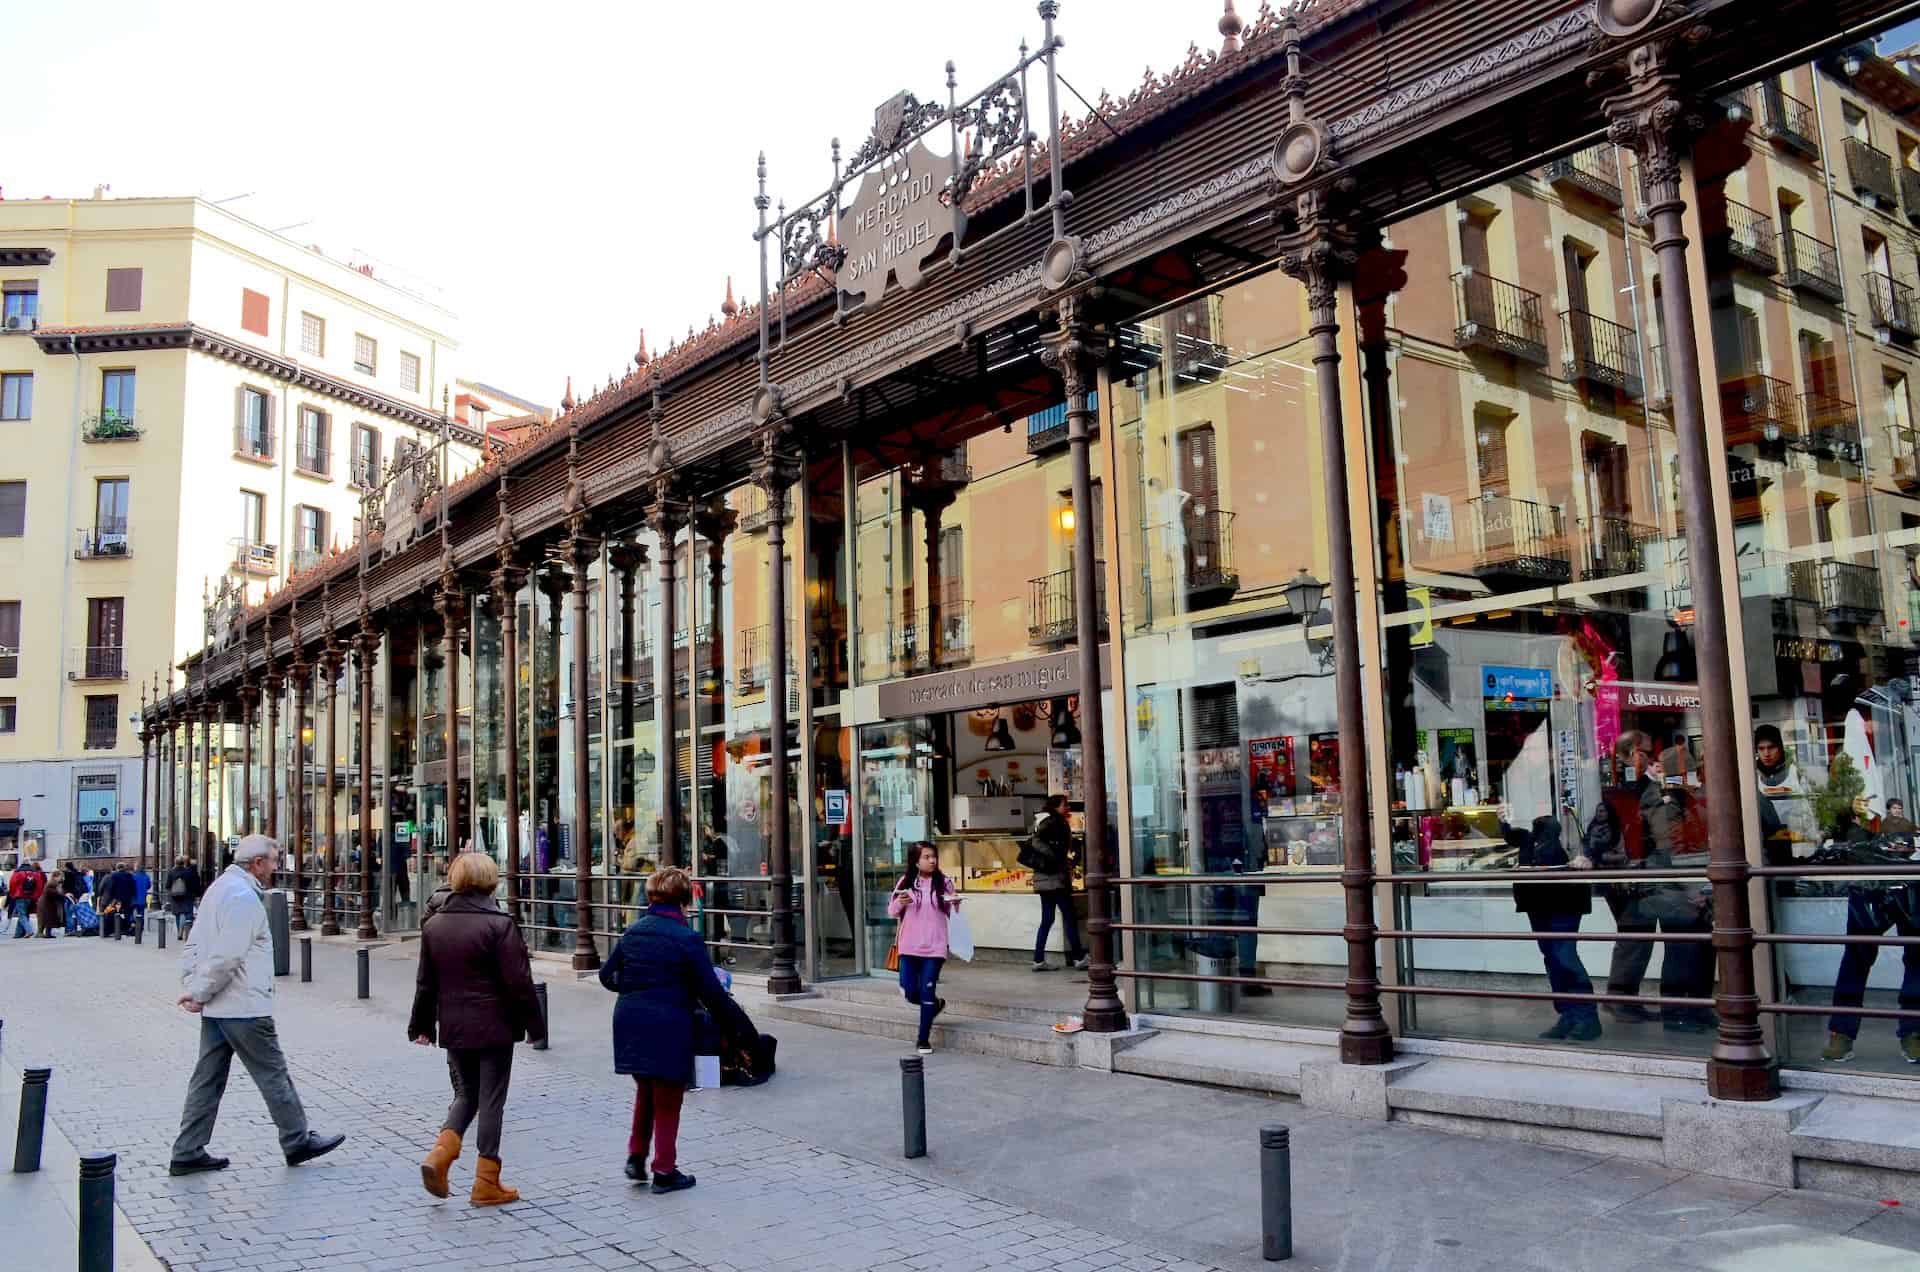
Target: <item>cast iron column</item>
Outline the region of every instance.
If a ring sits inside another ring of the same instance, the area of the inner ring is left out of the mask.
[[[460,768],[459,737],[460,680],[459,670],[461,633],[466,615],[464,591],[456,575],[443,574],[435,604],[442,620],[446,685],[443,743],[445,749],[447,778],[445,791],[449,870],[452,857],[460,851],[462,824],[458,817]]]
[[[307,930],[302,879],[303,872],[310,869],[309,827],[306,816],[308,773],[305,737],[309,689],[312,679],[312,666],[306,661],[304,648],[296,642],[291,670],[293,693],[292,719],[293,728],[289,749],[293,778],[289,788],[289,841],[293,881],[290,929]],[[315,757],[320,756],[316,738]]]
[[[1107,857],[1107,781],[1104,724],[1101,645],[1103,582],[1095,556],[1096,512],[1092,496],[1091,445],[1094,411],[1089,400],[1095,378],[1094,353],[1078,297],[1068,296],[1059,303],[1059,327],[1042,353],[1046,363],[1061,375],[1065,391],[1075,525],[1073,568],[1082,751],[1089,955],[1089,994],[1083,1013],[1084,1027],[1091,1032],[1120,1032],[1128,1027],[1128,1015],[1117,991],[1111,923]]]
[[[510,539],[499,549],[499,564],[491,579],[500,616],[503,702],[506,741],[505,784],[508,913],[517,925],[521,920],[521,896],[525,866],[520,835],[520,788],[519,779],[520,751],[517,617],[519,596],[526,575],[518,566],[518,558]]]
[[[597,543],[586,533],[584,520],[577,520],[567,543],[572,582],[574,616],[572,647],[574,696],[572,721],[576,884],[574,970],[596,970],[601,962],[593,939],[592,872],[592,849],[594,841],[590,787],[588,708],[592,690],[589,678],[591,647],[588,615],[590,574],[597,557]]]
[[[198,855],[203,886],[211,885],[215,864],[214,834],[211,815],[212,793],[210,774],[211,767],[213,711],[203,698],[199,714],[201,742],[199,757],[200,777],[198,807],[195,811],[201,823],[201,831]]]
[[[166,864],[170,870],[183,854],[180,847],[179,805],[180,761],[178,742],[180,724],[170,709],[165,725],[164,746],[167,781],[165,824]]]
[[[224,869],[227,822],[227,811],[225,802],[228,762],[226,751],[229,700],[223,694],[217,703],[218,732],[217,736],[218,754],[221,762],[215,784],[211,791],[213,799],[213,810],[211,821],[216,829],[216,863]]]
[[[1329,569],[1328,594],[1333,621],[1335,693],[1339,722],[1341,827],[1346,920],[1343,931],[1347,946],[1346,1011],[1340,1034],[1341,1059],[1348,1064],[1383,1064],[1393,1057],[1393,1039],[1381,1007],[1378,977],[1368,760],[1357,619],[1357,598],[1339,362],[1337,306],[1340,282],[1350,277],[1357,258],[1354,230],[1330,213],[1323,190],[1300,194],[1291,212],[1298,227],[1280,236],[1281,269],[1307,288],[1322,448]]]
[[[1733,690],[1726,614],[1728,602],[1719,569],[1722,535],[1716,516],[1683,222],[1682,157],[1701,121],[1680,98],[1678,61],[1709,34],[1706,26],[1688,25],[1632,47],[1612,72],[1593,71],[1589,83],[1617,88],[1602,103],[1612,142],[1634,150],[1644,178],[1661,285],[1659,301],[1664,321],[1682,506],[1694,607],[1704,754],[1716,758],[1704,772],[1717,977],[1718,1034],[1707,1065],[1708,1093],[1717,1099],[1767,1101],[1780,1095],[1777,1066],[1766,1047],[1759,1017],[1741,788],[1734,758],[1742,745]],[[1631,27],[1640,15],[1618,0],[1600,0],[1601,27]]]
[[[257,687],[249,675],[242,680],[240,690],[243,734],[242,799],[241,831],[244,836],[254,832],[252,808],[252,775],[255,756],[254,741],[254,718]]]
[[[685,507],[672,490],[670,479],[657,479],[654,501],[648,512],[648,524],[657,537],[656,559],[661,600],[659,632],[655,654],[655,687],[656,715],[661,725],[661,753],[659,760],[661,837],[660,861],[663,866],[678,864],[678,836],[681,818],[676,721],[676,563],[675,540],[686,519]],[[691,671],[693,651],[689,642],[689,666]]]
[[[337,730],[337,711],[338,689],[342,665],[342,652],[329,620],[326,638],[321,651],[319,665],[325,680],[325,735],[327,748],[324,760],[323,797],[326,805],[325,826],[325,847],[320,855],[322,876],[321,935],[330,936],[340,934],[337,899],[338,795],[336,789],[337,762],[340,746]]]
[[[270,839],[279,840],[279,807],[280,773],[278,769],[277,743],[280,731],[280,700],[285,688],[285,678],[276,665],[270,662],[264,681],[264,690],[267,700],[266,761],[263,771],[265,786],[265,833]]]
[[[634,734],[635,695],[634,603],[639,571],[648,561],[644,545],[622,540],[609,546],[609,562],[620,577],[620,737],[629,745],[628,760],[621,772],[617,802],[629,817],[637,817],[635,756],[639,747]]]
[[[376,621],[363,598],[359,629],[356,635],[355,652],[359,681],[358,729],[360,742],[359,771],[360,797],[359,834],[359,916],[356,938],[363,941],[377,939],[378,931],[374,921],[375,885],[373,870],[374,833],[374,796],[372,778],[374,738],[372,706],[374,693],[374,673],[379,654],[381,637]]]
[[[144,872],[147,868],[149,825],[148,800],[154,797],[156,788],[151,776],[151,745],[153,735],[143,703],[142,722],[138,735],[142,745],[142,775],[139,836],[138,868]]]
[[[547,812],[543,822],[547,838],[547,854],[556,854],[559,848],[558,751],[561,664],[562,606],[568,587],[568,579],[557,563],[552,563],[539,577],[539,584],[548,601],[548,637],[551,676],[543,683],[536,683],[535,689],[554,728],[554,771],[553,788],[545,802]],[[537,779],[530,794],[530,803],[539,803]],[[539,872],[543,875],[550,866],[550,861],[543,861]],[[536,752],[533,768],[537,771],[539,757]],[[536,729],[536,749],[539,734]],[[533,660],[537,669],[537,657]]]
[[[769,670],[767,698],[770,724],[771,790],[769,869],[772,959],[766,990],[773,995],[797,994],[804,988],[797,970],[792,907],[793,877],[788,807],[790,789],[787,692],[788,620],[784,538],[787,502],[791,486],[805,470],[800,456],[784,449],[774,431],[768,431],[754,477],[766,494],[768,518],[769,620]]]

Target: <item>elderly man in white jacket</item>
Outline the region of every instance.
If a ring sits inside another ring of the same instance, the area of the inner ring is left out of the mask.
[[[278,846],[265,836],[250,835],[240,841],[230,865],[205,892],[181,958],[182,992],[177,1005],[201,1018],[200,1056],[189,1085],[181,1127],[172,1152],[170,1173],[175,1176],[224,1169],[229,1160],[206,1152],[234,1057],[237,1053],[262,1094],[278,1130],[287,1165],[295,1166],[336,1149],[345,1136],[311,1133],[278,1042],[272,1014],[274,992],[272,946],[263,892],[277,865]]]

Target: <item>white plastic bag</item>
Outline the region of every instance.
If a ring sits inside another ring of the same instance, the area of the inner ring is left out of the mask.
[[[691,1089],[717,1089],[721,1086],[720,1059],[717,1055],[705,1055],[695,1054],[694,1059],[694,1079]]]
[[[969,921],[964,911],[956,908],[949,917],[948,938],[948,951],[950,956],[971,962],[975,953],[974,940]]]

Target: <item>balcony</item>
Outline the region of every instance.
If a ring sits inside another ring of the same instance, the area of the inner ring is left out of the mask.
[[[1884,152],[1859,139],[1849,137],[1844,139],[1843,146],[1851,186],[1855,194],[1870,205],[1891,212],[1897,208],[1898,195],[1891,158]]]
[[[1772,218],[1733,200],[1726,200],[1727,232],[1721,244],[1727,256],[1734,262],[1770,278],[1779,268],[1778,246]]]
[[[379,466],[377,460],[370,456],[361,455],[350,458],[350,485],[362,489],[371,489],[379,485]]]
[[[124,681],[127,677],[124,649],[121,645],[77,646],[71,652],[68,669],[68,679],[75,681]]]
[[[130,546],[126,520],[120,519],[105,521],[93,527],[84,527],[76,530],[75,559],[124,558],[130,556]]]
[[[234,453],[242,458],[260,462],[272,463],[275,457],[276,430],[269,426],[256,425],[240,422],[234,427]]]
[[[1821,392],[1811,392],[1802,396],[1802,415],[1805,425],[1803,448],[1826,457],[1856,464],[1862,460],[1861,430],[1855,404],[1832,394]]]
[[[291,561],[291,575],[300,575],[314,568],[321,562],[325,555],[322,549],[310,547],[294,549]]]
[[[1549,163],[1543,171],[1544,179],[1563,193],[1578,192],[1614,208],[1622,206],[1624,197],[1615,151],[1611,144],[1602,143],[1580,150]]]
[[[1812,107],[1805,102],[1785,92],[1777,79],[1762,85],[1760,93],[1761,109],[1758,123],[1764,134],[1782,148],[1797,152],[1805,158],[1817,160],[1820,153],[1817,121]]]
[[[1627,518],[1604,514],[1585,520],[1582,530],[1583,562],[1582,576],[1587,579],[1610,578],[1638,573],[1644,569],[1644,544],[1659,537],[1659,527],[1636,523]]]
[[[1566,379],[1637,399],[1643,392],[1637,337],[1632,329],[1582,310],[1568,310],[1561,314],[1564,342]]]
[[[1816,606],[1830,625],[1874,625],[1880,623],[1883,614],[1879,572],[1875,566],[1863,566],[1835,560],[1792,561],[1789,566],[1790,593],[1794,601]]]
[[[82,441],[88,443],[99,443],[138,440],[142,434],[134,415],[115,412],[102,412],[83,417],[81,424]]]
[[[1756,373],[1736,377],[1721,384],[1722,409],[1728,445],[1752,444],[1781,452],[1789,444],[1800,444],[1803,435],[1792,386],[1784,381]]]
[[[1572,578],[1571,557],[1559,507],[1499,494],[1485,494],[1470,502],[1476,528],[1477,556],[1471,573],[1484,581],[1501,580],[1521,584],[1545,585],[1566,583]]]
[[[1920,492],[1920,435],[1911,425],[1890,425],[1888,429],[1892,467],[1892,477],[1897,487],[1907,493]]]
[[[955,595],[940,606],[937,625],[930,609],[922,608],[909,615],[906,622],[889,630],[889,660],[893,675],[914,674],[966,665],[972,660],[971,628],[972,602]],[[937,645],[930,639],[937,633]]]
[[[1784,236],[1785,280],[1790,287],[1834,304],[1842,302],[1843,290],[1837,255],[1833,246],[1799,230],[1788,229]]]
[[[1920,314],[1916,313],[1913,288],[1881,272],[1871,271],[1864,276],[1868,297],[1872,326],[1896,338],[1911,342],[1920,331]]]
[[[739,511],[737,531],[742,534],[762,534],[768,529],[772,519],[765,491],[757,486],[748,486],[744,488],[742,505]],[[791,522],[796,502],[796,494],[790,493],[784,505],[783,525]]]
[[[1032,644],[1050,646],[1063,644],[1075,639],[1079,631],[1073,570],[1067,569],[1029,580],[1029,637]],[[1104,561],[1096,561],[1095,568],[1099,580],[1096,609],[1100,635],[1104,636],[1109,628]]]
[[[1897,169],[1901,195],[1907,218],[1911,224],[1920,225],[1920,171],[1903,165]]]
[[[736,687],[740,694],[753,694],[764,690],[768,682],[771,664],[770,638],[771,624],[763,624],[756,627],[740,630],[737,640],[737,658]],[[795,646],[790,638],[787,650],[787,674],[792,677],[795,667]]]
[[[296,449],[295,464],[297,471],[306,476],[324,479],[330,478],[331,464],[331,455],[329,451],[302,445]]]
[[[1548,363],[1541,294],[1486,275],[1465,271],[1454,276],[1457,306],[1456,349],[1479,349],[1506,355],[1544,367]]]
[[[241,539],[229,540],[233,553],[232,570],[246,575],[270,577],[276,572],[277,552],[276,545]]]

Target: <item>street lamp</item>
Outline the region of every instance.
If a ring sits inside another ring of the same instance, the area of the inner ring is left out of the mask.
[[[1333,661],[1333,641],[1329,638],[1316,639],[1306,633],[1308,627],[1320,620],[1327,587],[1303,566],[1289,583],[1280,590],[1289,612],[1301,622],[1307,646],[1323,671],[1331,669]]]

